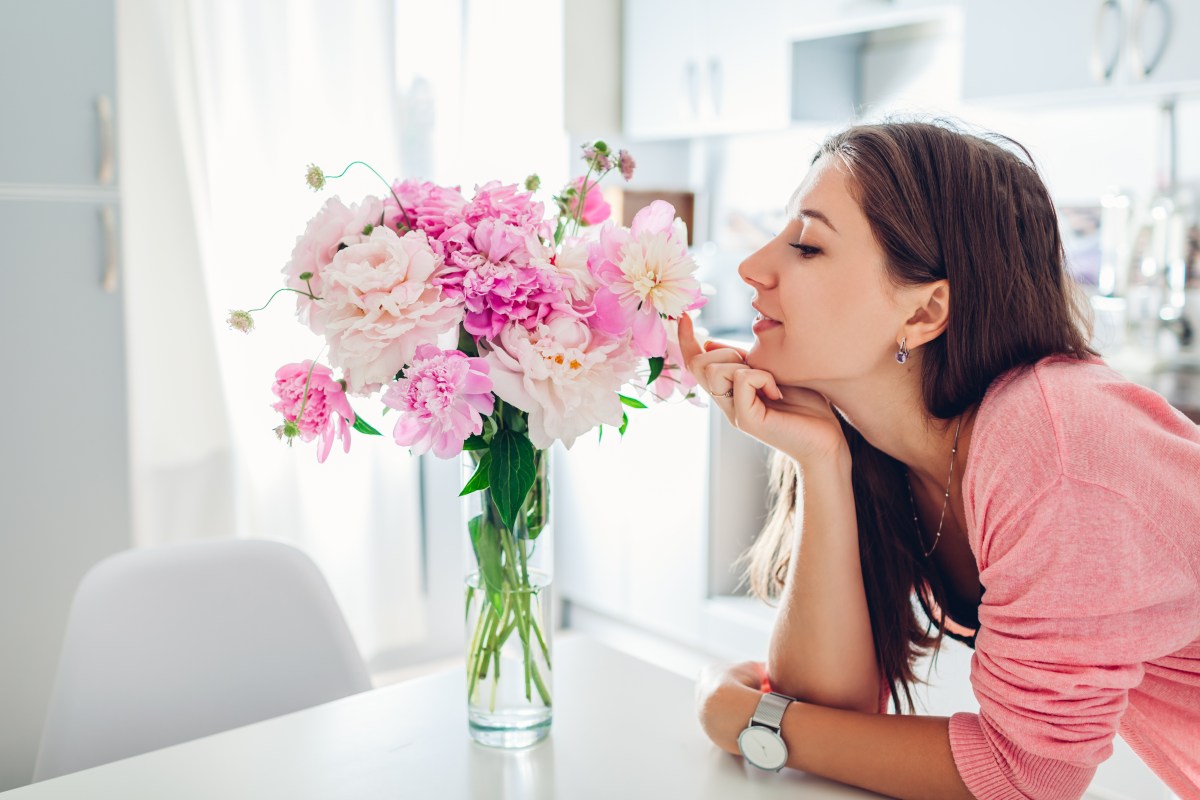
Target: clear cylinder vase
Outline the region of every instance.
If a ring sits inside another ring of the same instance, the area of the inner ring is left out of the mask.
[[[535,480],[510,529],[502,519],[489,488],[464,496],[467,525],[465,639],[466,643],[468,719],[471,738],[484,745],[502,748],[528,747],[549,735],[552,718],[552,619],[553,539],[549,513],[549,451],[535,451]],[[464,451],[462,458],[465,486],[478,469],[480,458],[478,451]]]

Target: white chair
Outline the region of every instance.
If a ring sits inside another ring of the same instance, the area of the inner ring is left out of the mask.
[[[286,544],[260,540],[223,540],[170,545],[125,551],[96,564],[84,577],[74,598],[33,780],[42,780],[288,713],[372,688],[368,672],[342,615],[320,571],[304,553]]]

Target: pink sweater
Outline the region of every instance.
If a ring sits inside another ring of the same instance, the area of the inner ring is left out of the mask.
[[[1200,800],[1200,429],[1150,390],[1127,381],[1099,360],[1084,362],[1055,357],[1002,377],[988,390],[977,417],[963,482],[968,535],[984,589],[970,677],[981,713],[957,713],[950,718],[949,735],[955,763],[966,785],[980,800],[1080,799],[1099,765],[1112,754],[1112,737],[1118,733],[1182,800]]]

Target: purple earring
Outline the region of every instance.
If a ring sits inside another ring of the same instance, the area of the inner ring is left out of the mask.
[[[906,337],[902,337],[902,339],[895,357],[896,361],[901,364],[905,363],[909,356],[909,351],[906,346]]]

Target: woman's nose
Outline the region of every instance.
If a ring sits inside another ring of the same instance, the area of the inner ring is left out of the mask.
[[[766,262],[765,246],[743,260],[739,265],[737,270],[740,278],[746,283],[756,288],[769,286],[770,280],[770,270]]]

